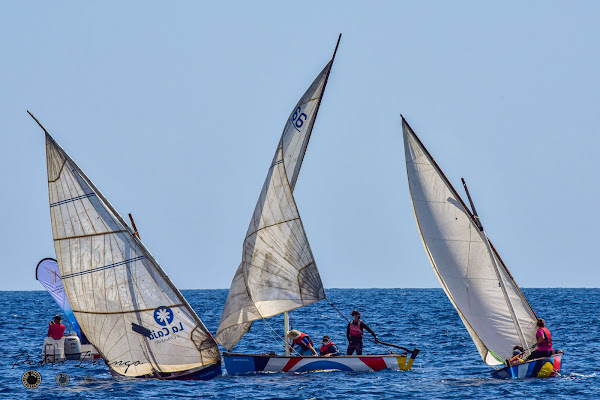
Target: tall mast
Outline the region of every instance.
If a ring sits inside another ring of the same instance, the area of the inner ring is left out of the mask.
[[[474,219],[479,229],[483,235],[485,244],[490,257],[501,288],[507,305],[512,318],[523,349],[528,350],[529,348],[524,336],[522,329],[509,296],[497,262],[493,252],[490,246],[489,240],[474,205],[464,178],[461,178],[463,185],[472,209]]]
[[[307,143],[310,139],[310,136],[312,132],[312,128],[316,120],[323,96],[325,92],[326,87],[333,63],[335,59],[339,45],[341,40],[342,34],[340,33],[338,38],[334,52],[331,60],[331,64],[326,76],[321,94],[315,111],[315,115],[313,119],[309,128],[309,133],[306,139]],[[284,331],[285,353],[286,356],[290,356],[289,340],[288,336],[288,332],[290,328],[289,312],[285,311],[284,314]],[[306,147],[300,159],[298,166],[302,164],[306,149]],[[291,187],[293,192],[294,187]],[[294,185],[295,187],[295,180]]]

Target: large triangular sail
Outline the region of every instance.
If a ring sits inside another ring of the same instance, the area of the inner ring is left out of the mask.
[[[234,276],[216,335],[216,340],[228,350],[232,349],[249,329],[253,321],[269,317],[325,299],[325,293],[307,237],[293,196],[293,192],[335,56],[335,51],[334,56],[317,77],[294,108],[285,126],[247,232],[243,246],[242,260]]]
[[[46,148],[50,210],[55,249],[64,288],[76,318],[89,340],[98,350],[106,362],[116,373],[126,376],[160,376],[198,370],[221,361],[218,346],[199,318],[153,257],[116,211],[82,171],[46,131]]]
[[[410,192],[416,219],[426,252],[442,286],[470,334],[484,362],[490,365],[499,365],[512,356],[513,346],[522,345],[519,333],[520,328],[526,341],[525,347],[530,347],[536,342],[536,316],[506,267],[479,227],[469,210],[407,122],[403,118],[403,129],[406,163]],[[505,295],[500,284],[499,275],[506,289]],[[511,316],[510,305],[514,310],[516,320]]]

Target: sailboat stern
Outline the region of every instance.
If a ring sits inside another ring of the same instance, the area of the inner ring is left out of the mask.
[[[508,366],[493,372],[491,377],[498,379],[511,379],[534,378],[545,378],[559,376],[562,363],[562,351],[549,357],[531,360],[516,365]]]

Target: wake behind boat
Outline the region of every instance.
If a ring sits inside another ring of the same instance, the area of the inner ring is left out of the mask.
[[[327,298],[322,283],[293,194],[294,189],[340,41],[340,35],[332,58],[311,85],[294,108],[285,126],[253,215],[243,245],[242,260],[234,276],[216,335],[216,340],[230,352],[250,328],[253,321],[266,319],[283,313],[285,328],[281,343],[286,355],[223,353],[226,370],[231,374],[254,372],[300,372],[329,369],[348,371],[369,371],[385,369],[410,369],[419,349],[409,350],[411,355],[407,362],[407,353],[366,356],[303,357],[290,354],[288,334],[290,328],[288,312]]]
[[[407,172],[410,192],[417,224],[427,255],[444,291],[457,311],[485,363],[497,369],[491,376],[498,378],[550,377],[560,372],[562,353],[539,359],[527,360],[526,356],[532,352],[536,343],[537,317],[489,239],[477,214],[465,183],[463,183],[473,211],[468,208],[407,122],[402,116],[402,122]],[[525,353],[514,356],[513,351],[517,346]]]
[[[77,165],[30,112],[30,114],[45,132],[50,210],[53,236],[60,275],[69,304],[81,329],[108,365],[113,376],[168,379],[208,379],[221,375],[221,359],[217,344],[202,322],[135,233]]]

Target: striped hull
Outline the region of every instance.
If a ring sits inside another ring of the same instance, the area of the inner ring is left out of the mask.
[[[553,377],[559,374],[561,367],[562,354],[556,354],[550,357],[533,360],[524,363],[503,368],[492,373],[492,377],[497,379],[542,378]]]
[[[317,357],[309,356],[288,356],[224,353],[223,358],[227,372],[232,375],[239,374],[261,372],[306,372],[324,370],[357,371],[377,371],[385,369],[402,370],[410,370],[417,352],[409,358],[404,354],[370,355],[358,356]]]

